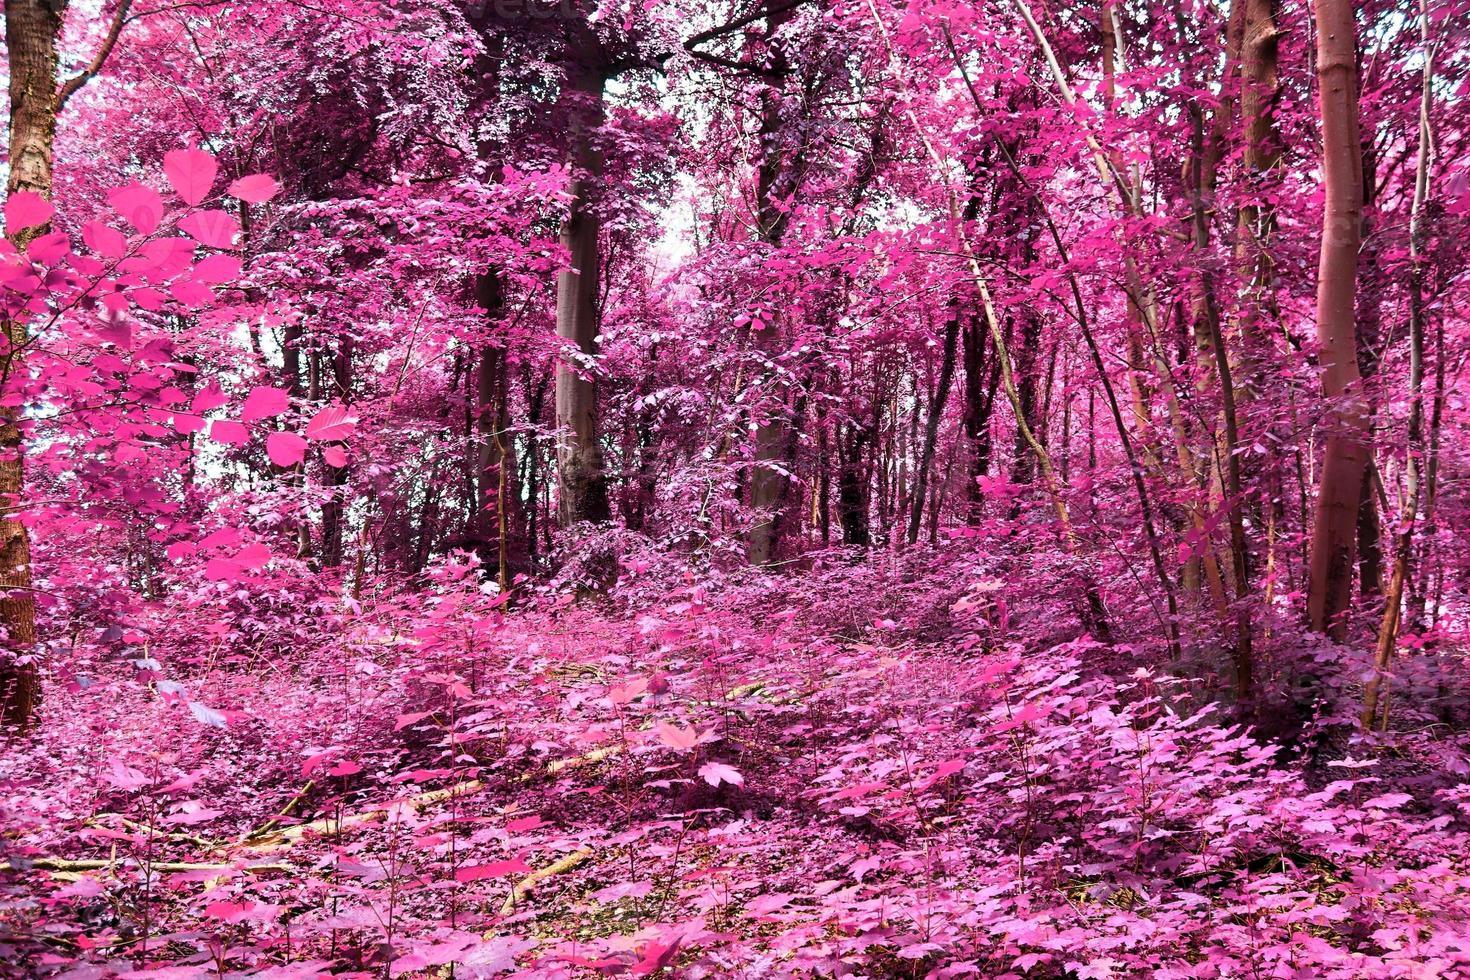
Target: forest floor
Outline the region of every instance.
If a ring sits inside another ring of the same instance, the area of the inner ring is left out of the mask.
[[[1323,724],[1311,744],[1267,745],[1130,646],[1104,648],[1071,630],[1040,577],[1025,609],[1001,600],[991,578],[934,571],[939,563],[879,582],[839,567],[800,586],[640,581],[605,603],[528,602],[510,612],[477,590],[445,586],[430,603],[408,597],[323,620],[342,657],[287,660],[262,649],[224,656],[175,678],[154,652],[129,677],[78,679],[48,694],[45,724],[0,766],[7,790],[0,957],[18,977],[575,977],[604,975],[714,977],[1456,976],[1470,968],[1469,802],[1457,747],[1443,739],[1357,745]]]

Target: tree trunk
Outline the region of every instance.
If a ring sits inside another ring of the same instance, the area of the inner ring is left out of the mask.
[[[790,461],[785,458],[786,450],[792,443],[787,434],[789,423],[784,386],[778,386],[779,403],[756,421],[754,461],[750,476],[750,506],[757,518],[749,533],[747,545],[748,560],[755,565],[768,565],[777,557],[788,490]],[[782,206],[781,195],[795,192],[790,167],[781,148],[782,126],[780,84],[791,70],[779,43],[771,43],[762,91],[756,192],[757,232],[762,241],[773,247],[780,245],[788,222],[788,212]],[[781,333],[777,315],[769,315],[754,332],[755,347],[769,359],[780,352]],[[783,6],[781,0],[766,0],[767,42],[792,15],[795,6]]]
[[[558,469],[561,522],[565,527],[583,521],[606,522],[610,515],[602,453],[598,433],[598,389],[590,361],[598,352],[599,313],[598,306],[600,220],[590,197],[602,170],[602,156],[594,141],[604,117],[603,89],[606,76],[599,70],[573,64],[563,85],[570,115],[569,129],[575,173],[571,186],[572,200],[570,213],[561,230],[560,241],[568,253],[570,266],[557,274],[556,323],[558,336],[589,362],[577,366],[563,357],[556,366],[556,411],[558,431]]]
[[[954,375],[960,326],[958,308],[952,314],[945,325],[940,371],[935,390],[929,402],[926,424],[916,475],[916,482],[907,534],[907,544],[916,544],[920,532],[931,472],[937,445],[939,430],[948,401]]]
[[[40,692],[38,671],[32,659],[36,654],[35,604],[32,583],[30,543],[26,526],[15,517],[25,504],[23,410],[19,405],[0,408],[0,626],[4,629],[5,661],[0,666],[0,720],[7,726],[23,730],[29,726]],[[57,106],[57,42],[65,4],[48,0],[9,0],[5,6],[6,36],[10,72],[9,165],[7,195],[26,190],[50,199]],[[0,372],[0,389],[7,389],[24,374],[21,360],[29,329],[23,319],[4,322],[6,348]],[[9,240],[21,251],[32,240],[49,229],[42,227],[9,232]]]
[[[1379,721],[1380,699],[1383,703],[1382,727],[1388,727],[1387,706],[1382,690],[1400,632],[1405,589],[1412,572],[1414,529],[1420,502],[1420,465],[1425,452],[1423,425],[1423,388],[1425,333],[1423,246],[1425,237],[1424,210],[1429,188],[1430,157],[1434,143],[1432,126],[1433,52],[1429,43],[1427,2],[1420,0],[1420,30],[1425,51],[1419,120],[1419,138],[1414,195],[1412,201],[1409,232],[1409,331],[1410,337],[1409,410],[1403,482],[1400,497],[1399,529],[1395,539],[1394,561],[1375,653],[1373,675],[1366,685],[1360,724],[1370,730]]]
[[[325,466],[327,496],[322,505],[323,519],[321,560],[323,568],[335,568],[341,565],[344,553],[344,521],[347,468],[329,465]],[[352,379],[352,364],[354,345],[352,338],[346,335],[339,337],[338,348],[332,363],[333,397],[345,403],[350,400]]]
[[[986,363],[986,335],[978,317],[971,317],[964,329],[965,407],[963,421],[966,436],[970,446],[970,462],[966,485],[966,522],[972,526],[980,523],[984,506],[984,496],[979,480],[988,475],[993,447],[990,429],[990,422],[999,381],[999,361],[993,357]]]
[[[509,430],[509,366],[505,346],[488,339],[481,347],[475,374],[476,408],[477,474],[476,519],[472,524],[475,535],[487,542],[494,539],[496,547],[494,558],[498,581],[506,588],[511,578],[512,544],[519,527],[519,496],[517,463],[513,438]],[[503,299],[499,276],[493,269],[477,277],[475,288],[477,303],[492,326],[500,315]]]
[[[1311,542],[1308,591],[1309,626],[1339,640],[1345,636],[1352,589],[1356,544],[1356,520],[1370,440],[1356,355],[1354,305],[1362,207],[1354,4],[1348,0],[1317,0],[1317,57],[1325,197],[1317,298],[1317,337],[1321,353],[1323,393],[1328,402],[1328,427]]]

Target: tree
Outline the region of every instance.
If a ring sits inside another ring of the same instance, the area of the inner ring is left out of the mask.
[[[25,317],[11,317],[3,326],[7,348],[0,373],[0,389],[6,396],[0,408],[0,580],[0,626],[4,629],[8,661],[0,669],[0,690],[4,723],[23,728],[28,725],[39,693],[39,678],[34,661],[36,632],[29,531],[17,514],[26,506],[23,404],[15,384],[25,370],[24,355],[30,338]],[[64,7],[45,0],[18,0],[5,8],[6,40],[10,64],[9,169],[7,202],[22,193],[51,199],[54,146],[57,121],[57,44]],[[19,251],[48,230],[45,224],[8,232],[8,240]]]
[[[1312,628],[1342,640],[1348,634],[1345,614],[1350,607],[1356,550],[1356,526],[1364,472],[1369,460],[1370,435],[1357,358],[1354,311],[1362,214],[1362,196],[1355,5],[1344,0],[1317,0],[1317,67],[1324,201],[1317,284],[1316,329],[1321,355],[1321,385],[1326,404],[1325,444],[1312,531],[1308,591],[1308,619]]]

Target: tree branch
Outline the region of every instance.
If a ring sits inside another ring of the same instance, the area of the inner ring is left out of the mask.
[[[127,22],[132,0],[120,0],[112,22],[97,52],[85,70],[63,83],[57,95],[56,113],[60,114],[71,97],[99,73],[106,60],[119,41],[124,26]]]

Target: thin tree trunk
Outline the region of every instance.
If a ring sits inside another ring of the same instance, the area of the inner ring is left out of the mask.
[[[920,532],[931,472],[937,444],[940,425],[946,408],[954,376],[960,326],[957,308],[946,322],[939,375],[934,393],[930,400],[920,457],[917,465],[916,482],[907,534],[907,544],[916,544]]]
[[[964,328],[965,405],[963,423],[970,450],[970,459],[966,489],[966,523],[972,526],[979,524],[983,515],[985,498],[980,482],[981,478],[988,476],[993,448],[990,425],[996,393],[999,385],[999,361],[992,356],[987,364],[986,353],[986,334],[977,316],[969,318]]]
[[[1328,403],[1328,426],[1311,542],[1308,591],[1309,626],[1340,641],[1347,633],[1346,611],[1350,608],[1356,545],[1356,519],[1370,439],[1356,355],[1354,304],[1362,212],[1355,23],[1356,5],[1349,0],[1316,0],[1319,97],[1323,150],[1324,208],[1317,297],[1317,337],[1321,353],[1323,394]]]
[[[335,568],[341,565],[344,552],[344,518],[347,468],[325,465],[327,496],[323,504],[322,563],[324,568]],[[354,345],[350,337],[342,336],[338,342],[338,349],[332,363],[334,396],[345,403],[350,401]]]
[[[488,341],[481,347],[475,372],[477,448],[477,514],[473,526],[478,537],[496,540],[497,577],[504,588],[511,578],[511,542],[519,527],[519,493],[516,485],[517,465],[513,438],[509,431],[509,368],[506,348],[493,341]],[[476,301],[492,325],[501,313],[503,298],[498,274],[491,269],[476,278]]]
[[[1428,193],[1433,134],[1431,118],[1434,52],[1429,42],[1427,2],[1420,0],[1420,28],[1425,53],[1419,117],[1419,138],[1414,195],[1412,201],[1409,234],[1409,320],[1410,348],[1409,401],[1404,476],[1400,497],[1399,529],[1395,539],[1394,561],[1378,636],[1373,673],[1366,686],[1360,722],[1366,730],[1374,727],[1383,700],[1382,727],[1388,727],[1387,699],[1382,690],[1398,639],[1405,586],[1410,579],[1415,527],[1420,500],[1420,462],[1424,452],[1423,423],[1424,301],[1423,276],[1424,208]]]

